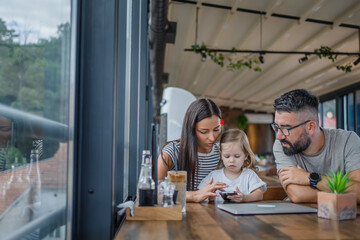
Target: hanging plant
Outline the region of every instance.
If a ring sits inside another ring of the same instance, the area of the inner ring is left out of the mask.
[[[235,57],[237,52],[248,53],[252,53],[249,55],[256,53],[260,53],[260,58],[263,59],[261,54],[271,53],[276,54],[304,54],[304,52],[293,52],[271,51],[264,50],[260,51],[240,50],[233,47],[231,50],[222,50],[210,49],[203,43],[200,45],[196,44],[191,46],[191,49],[184,49],[187,51],[192,51],[202,56],[202,61],[206,61],[208,55],[212,61],[222,67],[226,66],[226,69],[232,71],[236,70],[240,70],[242,67],[246,67],[255,71],[256,72],[260,72],[263,70],[259,67],[260,61],[256,58],[251,58],[245,57],[241,59]],[[305,52],[305,56],[315,54],[321,59],[325,58],[330,60],[333,62],[337,61],[338,55],[358,55],[358,52],[350,53],[343,53],[333,52],[331,48],[326,46],[322,46],[318,49],[316,49],[312,52]],[[353,66],[350,62],[343,65],[338,65],[335,67],[339,70],[346,72],[351,72]],[[220,52],[227,52],[226,55]],[[306,59],[303,61],[307,60],[307,56]]]
[[[241,115],[239,115],[237,119],[237,125],[240,129],[245,130],[248,124],[248,120],[246,116],[243,114]]]
[[[202,55],[202,59],[206,59],[208,55],[212,61],[222,67],[226,66],[226,69],[232,71],[236,70],[240,70],[242,67],[246,67],[255,71],[256,72],[261,72],[262,70],[258,65],[261,63],[256,59],[233,59],[230,55],[236,56],[236,52],[237,50],[236,48],[232,48],[233,53],[225,55],[223,53],[219,53],[215,51],[210,51],[210,50],[203,42],[201,45],[195,44],[197,45],[192,45],[191,48],[195,53],[200,54]]]
[[[337,56],[339,55],[334,54],[334,53],[330,47],[324,46],[322,46],[318,49],[314,49],[315,54],[316,53],[321,53],[318,55],[319,59],[326,58],[334,62],[337,60]],[[351,72],[352,70],[352,65],[351,63],[347,63],[344,65],[338,65],[335,67],[339,70],[346,72]]]

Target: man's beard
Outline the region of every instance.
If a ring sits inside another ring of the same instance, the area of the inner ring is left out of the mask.
[[[285,143],[286,143],[290,146],[287,148],[283,146],[282,145],[284,153],[289,156],[292,155],[300,153],[304,151],[309,147],[311,143],[311,139],[307,136],[305,132],[304,131],[297,141],[293,144],[286,140],[280,140],[280,142]]]

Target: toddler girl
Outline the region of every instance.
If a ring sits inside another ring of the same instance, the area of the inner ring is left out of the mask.
[[[225,183],[229,186],[223,189],[228,192],[233,192],[234,195],[229,195],[225,198],[236,202],[245,202],[258,201],[263,199],[263,194],[266,190],[266,184],[260,179],[256,173],[255,161],[255,157],[250,147],[248,139],[244,131],[237,129],[230,129],[223,133],[220,140],[220,159],[216,170],[214,170],[208,174],[206,178],[203,179],[199,185],[199,189],[207,184],[212,177],[214,182],[221,182]],[[222,201],[222,197],[218,196],[214,199],[217,201]]]

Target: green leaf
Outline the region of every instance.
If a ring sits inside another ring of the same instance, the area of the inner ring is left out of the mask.
[[[258,66],[257,65],[254,69],[255,72],[261,72],[263,70]]]
[[[331,176],[328,175],[327,185],[331,191],[332,192],[338,194],[346,193],[346,190],[354,184],[349,185],[349,184],[352,180],[352,178],[349,179],[348,176],[349,173],[343,174],[343,172],[339,170],[337,173],[336,173],[331,170]]]
[[[222,60],[224,60],[224,56],[221,52],[219,55],[219,59]]]
[[[192,45],[191,47],[194,51],[198,49],[199,49],[199,45],[195,44],[197,45]]]

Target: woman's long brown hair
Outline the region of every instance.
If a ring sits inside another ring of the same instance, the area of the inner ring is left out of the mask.
[[[196,123],[206,118],[209,118],[215,115],[222,119],[220,108],[210,99],[206,98],[200,98],[192,103],[187,110],[184,118],[181,137],[180,140],[180,146],[178,166],[180,170],[186,170],[188,174],[187,175],[187,190],[195,190],[195,176],[198,176],[198,146],[196,134]]]
[[[180,147],[179,151],[177,164],[178,170],[183,170],[187,171],[187,190],[195,190],[195,176],[198,176],[198,147],[196,133],[196,123],[206,118],[209,118],[215,115],[222,119],[221,111],[217,105],[210,99],[206,98],[200,98],[193,102],[188,108],[185,115],[183,122],[182,131],[180,141]]]

